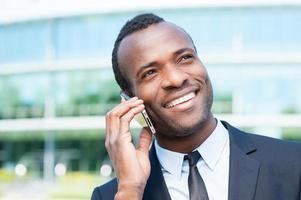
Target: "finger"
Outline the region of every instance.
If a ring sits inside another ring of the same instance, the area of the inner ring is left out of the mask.
[[[115,134],[111,132],[115,132],[113,131],[117,130],[120,128],[116,128],[114,127],[119,127],[119,120],[118,120],[114,122],[110,121],[109,117],[107,116],[106,115],[106,119],[105,121],[106,125],[105,130],[106,135],[105,142],[105,146],[108,150],[109,149],[109,145],[111,137],[110,136],[111,134]]]
[[[131,100],[124,102],[115,107],[108,115],[106,118],[106,141],[105,145],[108,150],[111,146],[116,146],[116,142],[121,141],[117,139],[120,137],[120,133],[126,133],[124,132],[120,132],[120,122],[122,117],[128,112],[132,109],[140,105],[140,106],[143,105],[143,100],[138,100],[137,96],[136,98],[132,98]],[[126,139],[122,140],[125,141],[131,141],[132,137],[130,133],[129,132],[129,122],[128,125],[123,129],[121,131],[127,130],[128,134]]]
[[[152,133],[151,133],[145,128],[144,127],[141,131],[138,142],[137,150],[141,151],[145,153],[148,153],[150,148],[150,146],[152,142]]]
[[[129,132],[130,124],[130,123],[133,119],[135,116],[136,115],[143,111],[145,108],[144,104],[141,104],[137,106],[136,107],[131,109],[131,110],[121,117],[120,124],[120,131],[121,135],[123,133]]]
[[[120,129],[119,126],[120,118],[132,108],[142,104],[143,102],[143,100],[139,100],[136,98],[132,98],[131,100],[123,102],[118,105],[108,113],[107,112],[106,119],[106,136],[110,138],[109,134],[113,134],[118,133],[119,129]]]
[[[143,104],[143,100],[141,99],[136,98],[138,97],[134,97],[129,100],[124,101],[119,104],[115,107],[109,112],[109,116],[112,116],[119,117],[119,118],[127,112],[133,107],[135,107],[140,104]]]

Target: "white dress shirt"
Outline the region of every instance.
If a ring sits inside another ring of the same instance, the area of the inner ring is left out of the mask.
[[[227,200],[228,198],[229,163],[230,146],[229,145],[229,136],[227,130],[218,119],[217,122],[217,126],[211,135],[196,149],[201,155],[203,159],[200,159],[197,164],[198,169],[204,181],[207,191],[210,200]],[[188,180],[189,170],[188,160],[184,160],[184,154],[168,150],[163,148],[158,145],[157,141],[155,141],[155,146],[158,159],[161,165],[161,169],[170,195],[172,200],[189,200]]]

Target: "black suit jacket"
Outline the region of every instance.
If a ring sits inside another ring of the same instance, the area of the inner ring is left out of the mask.
[[[301,200],[301,143],[288,142],[243,132],[233,127],[226,122],[222,122],[229,132],[230,142],[230,159],[229,186],[228,200]],[[171,200],[170,196],[161,171],[159,162],[156,155],[155,149],[153,144],[150,153],[151,173],[144,191],[143,200]],[[94,189],[91,200],[113,200],[117,190],[117,181],[114,179],[107,183]]]

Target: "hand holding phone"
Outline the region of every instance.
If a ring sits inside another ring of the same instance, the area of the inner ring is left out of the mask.
[[[105,116],[106,122],[106,138],[105,145],[116,174],[118,181],[118,191],[116,195],[131,191],[132,197],[137,196],[137,199],[142,199],[143,192],[149,176],[150,175],[151,167],[149,157],[149,152],[152,141],[152,135],[151,131],[144,128],[141,130],[136,146],[133,142],[133,137],[130,131],[130,123],[135,116],[142,112],[145,108],[142,100],[135,97],[127,101],[123,101],[110,110]]]
[[[143,127],[149,127],[152,133],[155,134],[156,132],[154,127],[146,111],[147,110],[143,110],[142,112],[135,117],[135,120]],[[131,97],[128,96],[125,92],[121,91],[120,96],[126,100],[129,100]]]

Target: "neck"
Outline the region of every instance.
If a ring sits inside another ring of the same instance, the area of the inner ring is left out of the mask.
[[[217,123],[212,114],[210,114],[208,120],[204,122],[203,126],[197,131],[194,133],[187,136],[181,137],[167,137],[161,134],[156,135],[156,139],[157,139],[159,145],[164,148],[175,152],[184,153],[188,153],[192,151],[201,145],[212,133],[216,127]]]

